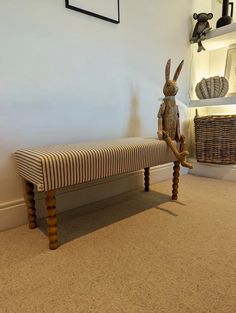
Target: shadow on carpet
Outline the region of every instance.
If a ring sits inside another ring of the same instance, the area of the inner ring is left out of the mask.
[[[136,191],[121,195],[84,206],[80,208],[72,209],[68,211],[58,214],[58,225],[59,239],[61,244],[65,243],[90,233],[119,221],[140,213],[151,208],[155,208],[176,218],[178,215],[167,209],[160,208],[159,205],[171,201],[171,197],[168,195],[153,191],[145,192]],[[39,229],[47,236],[47,227],[45,218],[38,221]]]

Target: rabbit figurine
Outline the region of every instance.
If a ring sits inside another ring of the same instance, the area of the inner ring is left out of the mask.
[[[179,112],[178,107],[176,104],[175,97],[178,91],[177,83],[176,82],[178,78],[182,68],[184,61],[180,63],[174,75],[173,80],[170,80],[170,74],[171,60],[169,59],[166,65],[165,74],[166,81],[163,90],[165,97],[163,100],[164,101],[161,105],[158,115],[158,136],[159,140],[165,140],[166,142],[173,152],[177,159],[181,164],[183,166],[191,169],[192,165],[185,158],[190,154],[185,149],[185,138],[180,132]],[[180,151],[178,151],[177,146],[172,141],[180,142]]]

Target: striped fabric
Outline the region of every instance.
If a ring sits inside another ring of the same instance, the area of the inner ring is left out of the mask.
[[[76,144],[64,145],[56,145],[19,150],[15,152],[18,170],[21,176],[32,183],[37,186],[38,191],[47,191],[111,176],[142,169],[146,167],[150,167],[174,161],[176,160],[173,154],[164,141],[160,141],[156,139],[146,139],[137,137],[131,138],[118,139],[110,141],[100,141]]]

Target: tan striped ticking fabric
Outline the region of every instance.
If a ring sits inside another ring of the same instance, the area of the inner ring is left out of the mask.
[[[47,191],[111,176],[134,171],[174,161],[176,160],[173,154],[164,141],[153,139],[136,137],[130,138],[117,139],[110,141],[101,141],[64,145],[57,145],[25,149],[16,151],[15,155],[17,163],[18,170],[21,176],[37,186],[38,191]]]

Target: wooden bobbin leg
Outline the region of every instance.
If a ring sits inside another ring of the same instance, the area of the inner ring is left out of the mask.
[[[29,226],[30,229],[33,229],[37,227],[35,203],[34,194],[34,185],[28,181],[26,180],[24,180],[25,190],[25,204],[26,202],[28,216]]]
[[[173,167],[174,171],[173,176],[172,195],[172,200],[177,200],[178,198],[178,187],[179,183],[180,169],[180,163],[179,161],[175,161],[174,164],[174,169]]]
[[[144,187],[145,192],[148,192],[149,191],[150,181],[150,168],[148,167],[149,168],[145,168],[144,171],[144,181],[145,189]]]
[[[57,228],[57,219],[56,204],[55,191],[47,191],[45,194],[46,210],[47,208],[48,216],[47,221],[48,229],[49,247],[52,251],[53,250],[57,249],[59,245],[58,241]]]

